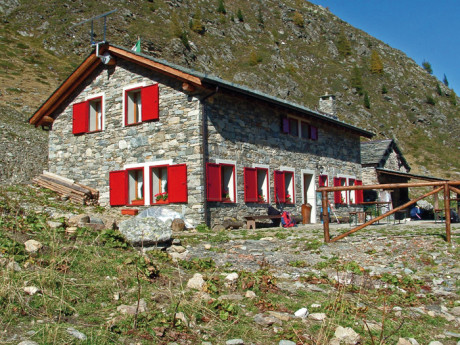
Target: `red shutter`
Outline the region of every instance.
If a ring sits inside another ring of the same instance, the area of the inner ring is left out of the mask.
[[[327,175],[320,175],[319,178],[319,187],[324,187],[328,186],[328,184]]]
[[[310,126],[310,139],[313,140],[318,140],[318,128],[314,126]]]
[[[109,173],[109,177],[110,205],[113,206],[121,206],[127,204],[127,171],[123,170],[121,171],[113,171]]]
[[[284,172],[280,171],[274,171],[274,180],[275,198],[276,202],[279,202],[283,203],[286,201],[285,196],[285,181]]]
[[[72,133],[76,135],[88,132],[89,114],[89,106],[87,101],[85,102],[77,103],[73,105],[73,128]]]
[[[168,199],[170,203],[185,203],[188,201],[187,184],[187,171],[186,164],[181,164],[177,165],[173,165],[168,167]]]
[[[207,188],[207,201],[222,201],[221,180],[221,167],[219,164],[207,163],[207,174],[206,178]]]
[[[159,116],[159,92],[158,83],[150,86],[144,87],[141,90],[142,115],[142,121],[158,120]]]
[[[290,128],[289,123],[289,119],[287,117],[283,117],[282,120],[282,129],[283,133],[289,133]]]
[[[341,192],[339,191],[334,191],[334,203],[337,204],[341,204]],[[334,187],[336,187],[340,186],[340,178],[334,177],[333,179],[333,183]]]
[[[258,200],[257,185],[257,169],[253,168],[244,168],[244,201],[247,202],[257,202]]]
[[[356,190],[356,203],[359,204],[363,202],[363,190]],[[358,186],[362,186],[362,181],[360,180],[356,180],[355,185]]]

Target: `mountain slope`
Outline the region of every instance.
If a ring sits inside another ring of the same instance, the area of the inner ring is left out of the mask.
[[[337,115],[343,120],[376,133],[378,138],[396,138],[415,172],[435,175],[451,178],[460,178],[460,163],[458,159],[460,146],[459,100],[453,92],[400,51],[351,26],[321,7],[299,0],[235,1],[220,2],[213,0],[187,0],[105,1],[59,0],[51,1],[9,0],[7,12],[3,6],[3,27],[0,33],[0,65],[7,73],[0,73],[1,91],[0,106],[8,105],[29,116],[49,95],[91,49],[89,42],[90,24],[74,25],[93,16],[117,8],[107,19],[107,39],[112,43],[130,47],[140,35],[143,52],[265,92],[316,109],[319,96],[327,92],[337,96]],[[102,40],[102,20],[95,23],[96,40]]]

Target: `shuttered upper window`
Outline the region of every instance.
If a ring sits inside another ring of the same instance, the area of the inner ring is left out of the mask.
[[[72,132],[76,135],[85,133],[102,131],[104,118],[103,99],[104,98],[101,96],[90,98],[83,102],[73,104],[73,125]]]
[[[124,90],[124,107],[125,125],[132,125],[147,121],[156,120],[159,118],[159,88],[157,83],[146,87],[138,87],[131,89]]]

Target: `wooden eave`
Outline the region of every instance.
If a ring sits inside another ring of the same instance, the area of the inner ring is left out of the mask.
[[[97,67],[101,64],[101,60],[93,53],[85,59],[85,60],[58,88],[42,105],[29,120],[29,123],[35,125],[36,127],[40,125],[49,125],[49,118],[52,118],[51,115],[70,95],[93,71]]]

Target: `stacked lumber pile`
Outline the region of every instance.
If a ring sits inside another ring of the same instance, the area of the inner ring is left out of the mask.
[[[97,205],[98,203],[99,192],[96,190],[87,186],[74,182],[74,181],[46,171],[44,171],[43,174],[36,177],[32,180],[32,182],[42,187],[49,189],[58,193],[61,197],[66,198],[75,203],[83,205]]]

